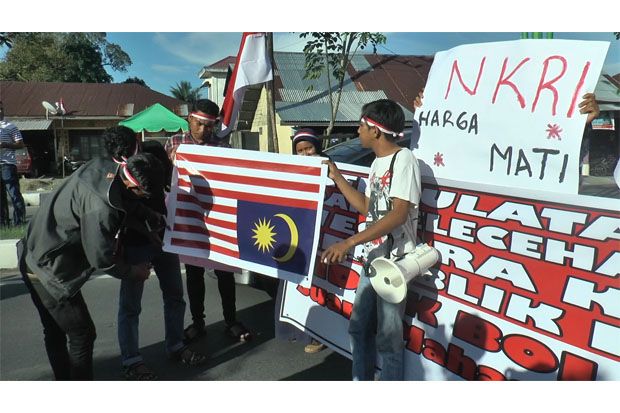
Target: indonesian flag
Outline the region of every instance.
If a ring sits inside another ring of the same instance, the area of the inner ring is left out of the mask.
[[[237,57],[235,66],[227,88],[225,98],[221,109],[222,127],[220,132],[218,132],[218,137],[223,137],[229,134],[235,128],[240,107],[242,103],[246,87],[252,85],[266,82],[272,80],[273,77],[271,63],[267,54],[266,39],[265,33],[243,33],[240,48]]]

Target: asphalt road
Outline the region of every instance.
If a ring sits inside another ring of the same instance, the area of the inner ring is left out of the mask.
[[[164,346],[163,304],[156,276],[152,275],[145,285],[140,322],[141,351],[146,362],[162,380],[351,380],[351,364],[348,359],[329,349],[315,354],[304,354],[305,343],[276,339],[274,329],[274,301],[264,290],[246,285],[237,285],[237,316],[254,334],[254,339],[247,343],[236,343],[224,334],[224,324],[217,284],[213,274],[206,276],[206,311],[207,335],[191,344],[191,348],[208,355],[209,361],[201,367],[188,367],[166,359]],[[33,303],[16,270],[0,270],[0,380],[54,380],[44,348],[42,326]],[[97,330],[94,354],[94,371],[96,380],[122,380],[119,351],[116,331],[119,281],[109,276],[91,278],[82,290]],[[39,207],[27,206],[26,216],[29,220]],[[186,309],[185,326],[190,323],[189,304]]]
[[[265,291],[245,285],[237,285],[237,303],[238,319],[255,333],[254,339],[246,343],[237,343],[224,335],[224,325],[216,279],[205,276],[207,290],[206,307],[207,335],[189,346],[209,356],[208,363],[198,367],[188,367],[166,358],[164,348],[163,306],[157,280],[153,274],[145,286],[140,328],[142,353],[146,362],[158,375],[161,380],[267,380],[350,380],[351,363],[348,359],[328,349],[315,354],[304,354],[304,343],[278,339],[274,338],[274,301]],[[0,380],[54,380],[44,349],[42,327],[37,312],[25,287],[16,271],[4,270],[0,274]],[[82,290],[97,329],[94,353],[95,380],[122,380],[116,330],[119,281],[109,276],[92,278]],[[186,326],[190,318],[186,308]]]

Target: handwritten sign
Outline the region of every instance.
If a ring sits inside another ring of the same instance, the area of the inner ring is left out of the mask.
[[[422,130],[416,155],[421,161],[421,173],[426,176],[522,188],[533,188],[555,192],[578,193],[579,154],[586,116],[579,113],[578,105],[586,92],[593,92],[603,64],[609,43],[603,42],[535,39],[459,46],[436,54],[426,85],[424,104],[414,115]]]

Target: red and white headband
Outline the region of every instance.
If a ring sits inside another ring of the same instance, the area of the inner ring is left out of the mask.
[[[189,115],[191,116],[201,120],[211,121],[214,122],[218,120],[218,117],[216,116],[205,114],[202,112],[193,112]]]
[[[373,120],[366,116],[361,118],[361,121],[365,122],[367,125],[375,127],[381,131],[385,134],[390,134],[394,136],[395,137],[403,137],[404,133],[402,132],[398,133],[391,130],[387,128],[381,124]]]
[[[132,175],[127,167],[127,163],[122,163],[121,166],[124,174],[127,179],[128,180],[137,187],[141,189],[142,190],[144,190],[143,186],[138,182],[136,178]]]
[[[126,179],[134,185],[144,192],[148,192],[145,189],[131,173],[128,168],[127,165],[127,159],[123,157],[124,161],[120,162],[117,159],[113,158],[114,162],[120,165],[122,171]]]
[[[296,134],[292,137],[293,141],[297,140],[300,138],[305,137],[312,138],[318,140],[318,137],[314,134],[307,132],[303,132]]]

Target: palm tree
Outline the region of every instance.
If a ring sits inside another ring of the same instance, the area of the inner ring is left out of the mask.
[[[180,81],[175,86],[170,88],[170,92],[174,97],[183,101],[191,105],[201,98],[200,91],[200,87],[196,88],[192,88],[191,82],[187,81]]]

